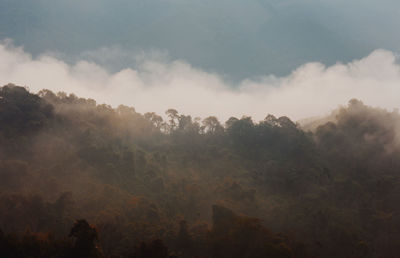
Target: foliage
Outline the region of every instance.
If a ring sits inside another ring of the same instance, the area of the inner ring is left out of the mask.
[[[231,118],[223,124],[212,116],[202,120],[181,114],[175,109],[166,110],[166,120],[160,115],[150,112],[143,115],[126,106],[112,107],[98,104],[93,100],[46,90],[33,94],[23,87],[8,85],[0,88],[0,207],[1,249],[6,257],[66,257],[70,256],[112,257],[396,257],[400,250],[400,222],[398,218],[400,195],[400,154],[399,133],[400,117],[398,113],[370,107],[357,100],[351,100],[348,106],[335,111],[329,122],[324,121],[313,131],[306,131],[288,118],[269,115],[260,122],[253,121],[251,117]],[[74,223],[77,218],[85,218]]]

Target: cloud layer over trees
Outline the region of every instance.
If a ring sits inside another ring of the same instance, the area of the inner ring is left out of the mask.
[[[286,115],[293,119],[299,119],[314,116],[325,115],[339,104],[345,104],[350,98],[357,98],[369,105],[391,109],[397,108],[400,101],[400,66],[394,53],[386,50],[376,50],[365,58],[345,64],[338,64],[327,67],[319,63],[308,63],[298,68],[285,78],[271,75],[243,80],[237,85],[233,85],[223,79],[221,75],[206,72],[181,60],[171,61],[161,61],[152,57],[142,58],[137,69],[127,68],[114,73],[95,63],[83,60],[71,65],[52,54],[44,54],[34,58],[21,47],[15,47],[11,41],[3,41],[0,45],[0,84],[14,83],[27,86],[34,92],[44,89],[74,93],[80,96],[93,98],[99,102],[115,106],[122,104],[133,106],[140,112],[152,111],[162,114],[169,108],[175,108],[181,112],[202,117],[217,115],[223,122],[231,116],[249,115],[261,121],[269,112],[278,116]]]

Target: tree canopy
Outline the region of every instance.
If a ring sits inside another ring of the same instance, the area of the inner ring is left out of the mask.
[[[257,122],[250,117],[232,118],[223,123],[213,116],[202,119],[183,114],[172,108],[160,115],[153,112],[139,114],[133,107],[121,106],[115,108],[70,94],[52,92],[46,89],[34,95],[26,88],[10,84],[0,88],[0,251],[10,257],[261,257],[396,257],[400,251],[400,223],[398,219],[400,195],[400,154],[399,133],[400,117],[399,112],[370,107],[355,99],[337,110],[328,118],[312,122],[314,130],[308,131],[287,117],[276,117],[267,113],[264,120]]]

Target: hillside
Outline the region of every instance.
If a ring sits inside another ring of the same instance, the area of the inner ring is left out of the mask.
[[[368,106],[357,100],[351,100],[347,106],[335,111],[335,119],[306,132],[287,117],[275,117],[266,111],[266,118],[258,123],[250,117],[231,118],[223,124],[215,116],[201,119],[182,114],[172,108],[166,111],[166,120],[159,114],[151,113],[139,114],[133,107],[121,106],[114,108],[72,95],[44,90],[34,95],[25,88],[9,84],[0,88],[0,250],[12,257],[266,257],[395,257],[400,251],[400,173],[400,149],[399,138],[400,114]]]

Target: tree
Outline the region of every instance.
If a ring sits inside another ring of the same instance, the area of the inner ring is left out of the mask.
[[[220,133],[224,131],[224,129],[218,119],[214,116],[212,116],[205,118],[202,122],[202,123],[204,127],[204,131],[207,133],[213,134]]]
[[[86,220],[82,219],[76,221],[73,226],[70,232],[69,237],[75,238],[74,239],[73,253],[75,257],[102,257],[101,253],[96,243],[98,240],[98,234],[97,229],[91,226]]]
[[[148,112],[144,114],[144,117],[152,123],[157,129],[161,129],[163,124],[163,118],[160,116],[153,112]]]
[[[170,133],[175,130],[178,125],[179,119],[179,114],[177,110],[173,109],[169,109],[164,113],[170,118],[169,123],[169,131]]]

